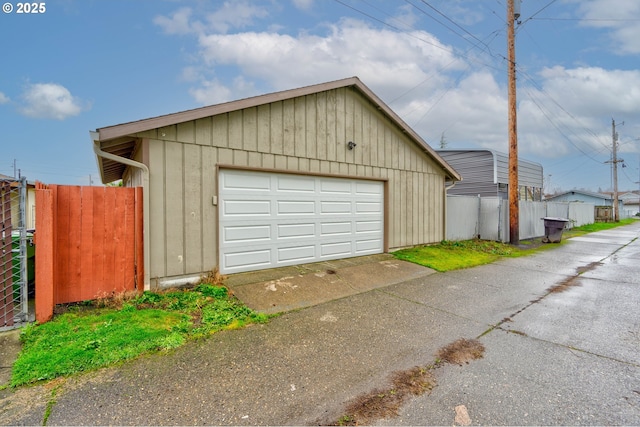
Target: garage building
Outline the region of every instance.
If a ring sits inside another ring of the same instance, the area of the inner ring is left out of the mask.
[[[145,200],[145,288],[161,288],[187,282],[217,267],[226,274],[386,252],[398,248],[441,241],[445,236],[446,184],[460,180],[459,174],[369,89],[357,77],[289,90],[98,129],[91,134],[103,184],[122,179],[125,186],[142,186]]]

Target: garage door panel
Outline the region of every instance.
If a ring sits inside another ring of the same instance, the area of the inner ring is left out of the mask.
[[[320,201],[320,214],[350,214],[352,209],[352,203],[349,201],[335,202],[337,201]]]
[[[282,201],[277,201],[277,213],[280,215],[313,215],[315,212],[315,201],[302,201],[284,200]]]
[[[245,246],[245,250],[223,254],[221,270],[230,271],[248,271],[263,268],[267,268],[271,263],[271,251],[268,249],[247,251]]]
[[[260,226],[241,226],[227,227],[224,229],[223,240],[225,242],[243,242],[268,241],[272,238],[270,225],[264,225]]]
[[[368,182],[363,181],[359,182],[356,182],[355,187],[355,195],[382,195],[382,190],[383,192],[382,186],[380,186],[378,182]]]
[[[341,180],[337,179],[325,178],[319,178],[320,184],[320,193],[325,194],[337,194],[350,195],[352,192],[352,186],[350,181]]]
[[[241,171],[220,169],[219,192],[220,268],[222,273],[231,273],[349,257],[383,252],[384,216],[383,183],[378,181],[364,181],[355,179],[305,176],[254,171]],[[250,183],[254,177],[256,181],[255,189]]]
[[[352,243],[350,239],[348,241],[325,243],[320,244],[320,255],[322,258],[340,256],[348,257],[352,252]]]
[[[378,233],[382,232],[382,221],[356,221],[356,233]]]
[[[320,236],[330,236],[342,234],[352,234],[352,222],[322,222],[320,229],[321,229]]]
[[[382,204],[378,202],[367,202],[359,201],[355,203],[355,213],[382,213]]]
[[[271,215],[271,202],[268,200],[257,201],[247,200],[225,200],[222,205],[222,215],[229,216],[239,215],[244,216]]]
[[[315,237],[316,233],[316,225],[313,223],[303,223],[299,224],[280,224],[276,225],[277,230],[277,235],[278,239],[305,238],[311,239]]]
[[[277,191],[284,192],[299,192],[305,194],[310,194],[315,192],[316,182],[314,178],[310,177],[302,177],[295,175],[284,175],[280,176],[276,176],[276,187]]]
[[[382,240],[378,239],[373,239],[369,240],[358,240],[356,243],[356,253],[360,254],[371,253],[379,253],[382,249]]]
[[[316,249],[315,245],[305,245],[303,246],[297,246],[277,249],[277,261],[278,265],[287,264],[293,262],[300,263],[308,261],[313,261],[316,257]]]
[[[227,190],[244,191],[244,190],[251,191],[269,192],[271,189],[271,180],[270,176],[266,174],[263,176],[257,176],[249,171],[244,171],[235,170],[231,171],[225,171],[223,178],[220,182],[223,189]]]

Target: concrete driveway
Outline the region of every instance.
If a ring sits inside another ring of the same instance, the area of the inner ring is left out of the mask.
[[[461,366],[447,364],[433,371],[438,384],[431,393],[414,398],[401,407],[397,416],[376,421],[381,425],[449,425],[466,423],[504,425],[640,425],[640,288],[640,222],[627,226],[574,239],[559,247],[526,258],[506,259],[490,265],[447,273],[425,274],[289,312],[263,325],[219,333],[206,340],[196,341],[169,353],[149,356],[114,368],[4,394],[0,401],[1,424],[41,424],[48,406],[50,413],[48,425],[298,425],[335,423],[345,412],[345,404],[355,397],[389,385],[389,376],[395,371],[432,363],[439,348],[459,338],[478,338],[486,348],[484,358]],[[456,418],[456,408],[463,408],[468,418]],[[348,286],[361,286],[357,280]]]

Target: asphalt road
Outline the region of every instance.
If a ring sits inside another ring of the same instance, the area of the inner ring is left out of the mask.
[[[345,404],[355,397],[389,385],[389,376],[395,371],[432,363],[439,348],[459,338],[478,338],[486,348],[483,358],[461,366],[447,364],[433,371],[438,385],[428,394],[413,398],[401,407],[397,416],[376,421],[380,425],[454,425],[455,408],[463,405],[472,424],[505,425],[640,425],[640,266],[640,221],[632,225],[569,240],[565,245],[524,258],[506,259],[490,265],[447,273],[432,274],[284,314],[265,325],[221,333],[165,354],[153,355],[113,368],[45,385],[20,389],[0,398],[0,423],[5,424],[40,424],[49,407],[48,425],[300,425],[329,424],[345,414]]]

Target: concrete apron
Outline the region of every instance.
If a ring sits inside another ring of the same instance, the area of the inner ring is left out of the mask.
[[[325,302],[338,299],[432,274],[434,270],[415,264],[395,259],[391,254],[374,255],[258,271],[229,275],[224,282],[237,298],[253,310],[269,314],[279,313],[312,306]]]

